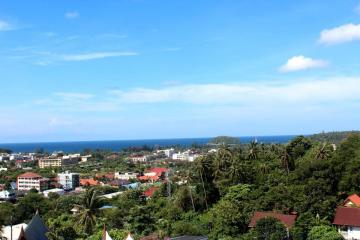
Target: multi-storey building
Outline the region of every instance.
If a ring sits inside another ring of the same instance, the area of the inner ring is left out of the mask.
[[[79,158],[78,157],[74,157],[64,156],[65,157],[47,158],[42,158],[38,160],[38,162],[39,168],[56,167],[61,167],[67,165],[77,164],[79,162]]]
[[[35,189],[41,192],[49,188],[49,179],[43,177],[35,173],[29,172],[26,173],[22,174],[17,177],[17,186],[18,190],[23,191],[27,191],[33,189]]]
[[[68,171],[63,172],[65,173],[59,173],[58,176],[58,183],[62,185],[64,190],[70,190],[75,189],[75,188],[80,186],[80,175],[77,173],[71,173]]]

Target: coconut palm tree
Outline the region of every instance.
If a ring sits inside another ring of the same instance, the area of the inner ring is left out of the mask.
[[[191,178],[189,169],[187,172],[186,178],[186,182],[190,197],[192,205],[192,207],[194,212],[196,211],[194,201],[192,190],[192,189],[190,185]]]
[[[91,188],[86,191],[81,200],[80,204],[74,206],[78,209],[78,213],[76,214],[77,224],[85,233],[90,234],[91,234],[96,223],[97,217],[96,219],[96,214],[98,211],[99,207],[101,207],[102,203],[102,198],[98,196],[98,192],[93,188]]]
[[[282,164],[288,174],[289,174],[290,170],[291,158],[289,151],[287,147],[285,147],[282,152],[280,157],[281,161]]]
[[[248,158],[253,160],[258,158],[258,145],[257,141],[253,140],[254,141],[251,141],[249,145],[249,149]]]
[[[318,149],[317,151],[316,158],[322,160],[326,159],[330,157],[330,151],[329,147],[327,143],[323,143]]]
[[[206,192],[204,179],[204,175],[205,171],[208,167],[208,165],[206,157],[200,157],[196,159],[195,163],[195,167],[197,172],[200,176],[202,186],[204,195],[205,204],[207,211],[208,209],[207,194]]]

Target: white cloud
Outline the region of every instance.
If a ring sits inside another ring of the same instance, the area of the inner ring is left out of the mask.
[[[360,24],[355,24],[352,23],[343,25],[330,29],[326,29],[321,32],[320,36],[319,43],[331,45],[332,44],[337,44],[354,41],[359,40],[360,40]]]
[[[76,11],[69,11],[71,12],[66,12],[65,15],[66,18],[70,19],[74,19],[79,17],[81,15]]]
[[[58,93],[54,93],[54,95],[61,98],[66,101],[73,101],[82,100],[86,100],[90,99],[94,97],[92,94],[85,93],[71,92],[56,92]]]
[[[279,70],[282,72],[289,72],[298,71],[315,68],[320,68],[325,67],[329,64],[325,61],[320,59],[314,59],[302,56],[303,55],[298,55],[300,56],[295,56],[289,59],[285,65],[281,66]]]
[[[176,103],[207,104],[239,104],[245,106],[255,106],[259,105],[282,106],[296,102],[315,104],[326,102],[332,102],[337,103],[344,100],[360,100],[360,91],[358,87],[360,83],[360,78],[337,78],[321,80],[307,80],[288,82],[270,82],[266,83],[262,82],[254,83],[203,84],[182,85],[159,88],[139,88],[126,91],[116,90],[109,92],[117,97],[121,104],[126,104],[132,103],[135,104]]]
[[[62,58],[65,61],[83,61],[99,59],[112,57],[131,56],[139,55],[139,53],[135,52],[93,52],[95,53],[76,54],[63,55]]]
[[[13,27],[9,22],[2,20],[0,20],[0,32],[3,31],[9,31],[14,29],[14,25]]]

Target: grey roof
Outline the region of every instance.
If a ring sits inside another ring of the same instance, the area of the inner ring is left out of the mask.
[[[208,240],[208,238],[203,236],[178,236],[180,237],[171,238],[171,240]]]
[[[41,218],[38,213],[36,213],[28,225],[25,230],[25,236],[26,240],[48,240],[47,236],[46,238],[46,233],[49,231]]]

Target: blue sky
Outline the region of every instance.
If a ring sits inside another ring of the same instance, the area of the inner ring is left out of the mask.
[[[37,0],[27,1],[1,0],[0,8],[0,142],[14,142],[125,139],[203,137],[221,135],[243,136],[251,135],[305,134],[323,131],[359,129],[360,113],[360,1],[341,0],[327,1],[314,0],[294,1],[226,0],[222,1],[202,0],[161,0],[54,1],[48,2]]]

